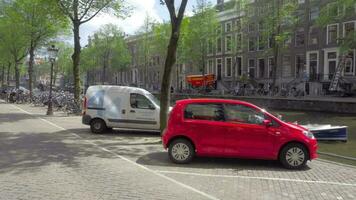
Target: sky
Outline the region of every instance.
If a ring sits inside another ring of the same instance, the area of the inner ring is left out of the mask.
[[[167,9],[165,5],[161,5],[159,0],[125,0],[130,4],[133,9],[130,16],[124,19],[119,19],[113,16],[104,13],[94,18],[90,21],[82,25],[81,30],[81,43],[85,45],[87,41],[88,36],[91,35],[101,27],[102,25],[110,23],[114,24],[118,26],[126,33],[131,35],[135,33],[143,24],[146,15],[148,15],[156,21],[158,22],[169,21],[169,14]],[[193,8],[196,0],[189,0],[186,9],[186,15],[190,16],[193,12]],[[208,0],[213,3],[216,3],[216,0]],[[179,0],[176,2],[180,3]]]

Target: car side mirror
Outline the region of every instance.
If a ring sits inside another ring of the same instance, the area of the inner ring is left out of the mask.
[[[263,124],[267,127],[268,127],[272,126],[272,122],[269,120],[263,120]]]

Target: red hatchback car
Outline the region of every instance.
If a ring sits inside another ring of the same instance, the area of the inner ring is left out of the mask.
[[[299,169],[306,165],[307,161],[317,158],[317,142],[312,133],[303,127],[290,123],[285,122],[262,109],[252,104],[243,101],[220,99],[185,99],[177,102],[170,114],[167,127],[164,132],[162,138],[164,148],[168,150],[170,159],[175,163],[188,163],[196,156],[233,157],[275,160],[279,160],[286,168],[293,169]]]

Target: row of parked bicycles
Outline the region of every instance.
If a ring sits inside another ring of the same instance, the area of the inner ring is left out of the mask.
[[[27,103],[31,104],[35,106],[47,106],[49,102],[49,91],[43,91],[38,89],[34,89],[32,93],[32,99],[28,90],[20,88],[18,89],[13,88],[11,89],[3,89],[1,92],[1,98],[5,100],[6,102],[11,103],[15,103],[20,104]],[[52,92],[52,106],[55,111],[62,111],[68,114],[77,114],[81,112],[81,102],[75,103],[74,94],[67,91],[57,90]]]

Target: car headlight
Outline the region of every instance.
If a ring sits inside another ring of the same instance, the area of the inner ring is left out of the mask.
[[[308,131],[303,131],[303,134],[308,137],[308,138],[313,139],[315,138],[312,132]]]

